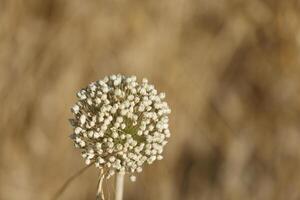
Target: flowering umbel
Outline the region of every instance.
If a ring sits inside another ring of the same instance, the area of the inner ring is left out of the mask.
[[[167,139],[170,137],[169,122],[168,114],[172,113],[165,100],[165,94],[157,92],[153,85],[149,84],[147,79],[143,79],[141,84],[137,83],[137,78],[134,76],[127,77],[123,75],[112,75],[101,80],[92,83],[77,93],[79,101],[71,108],[74,118],[70,120],[74,130],[71,136],[76,147],[80,149],[87,166],[93,162],[97,168],[103,168],[108,169],[107,179],[117,172],[132,174],[136,172],[141,172],[144,163],[152,164],[156,160],[161,160],[164,146],[167,144]],[[131,180],[135,181],[135,176],[131,176]]]

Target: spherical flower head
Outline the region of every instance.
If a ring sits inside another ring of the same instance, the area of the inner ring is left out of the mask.
[[[83,157],[87,165],[94,163],[97,168],[105,168],[108,172],[107,178],[112,176],[117,172],[131,174],[131,180],[135,180],[134,175],[135,172],[141,172],[142,168],[145,163],[151,164],[157,160],[161,160],[164,147],[167,143],[167,139],[170,137],[169,122],[168,114],[172,113],[165,100],[165,93],[158,93],[154,86],[148,83],[148,79],[143,79],[141,83],[137,83],[137,78],[134,76],[127,77],[123,75],[112,75],[101,80],[91,83],[85,88],[81,90],[77,93],[78,101],[71,110],[74,116],[70,121],[73,128],[73,133],[71,137],[76,147],[80,149]]]

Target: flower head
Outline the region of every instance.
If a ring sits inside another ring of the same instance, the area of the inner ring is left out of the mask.
[[[157,92],[153,85],[149,84],[147,79],[143,79],[142,83],[138,83],[135,76],[112,75],[101,80],[92,83],[77,93],[78,101],[71,110],[75,117],[70,120],[73,127],[74,132],[71,137],[76,147],[80,149],[86,164],[94,162],[96,167],[108,169],[108,178],[117,172],[130,173],[141,172],[144,163],[152,164],[156,160],[161,160],[164,146],[167,144],[167,140],[170,136],[169,123],[168,115],[172,112],[165,101],[165,94]],[[130,180],[136,180],[132,176]]]

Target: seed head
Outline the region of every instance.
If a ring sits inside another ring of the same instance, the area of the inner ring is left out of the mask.
[[[170,136],[168,115],[172,112],[165,101],[165,93],[158,93],[154,86],[148,83],[148,79],[143,79],[140,85],[135,76],[112,75],[101,80],[92,83],[77,93],[78,101],[71,110],[75,118],[70,120],[73,127],[73,133],[71,137],[76,147],[80,149],[83,157],[87,165],[93,162],[97,168],[108,168],[108,178],[118,172],[127,173],[131,174],[131,180],[135,181],[134,172],[142,172],[142,166],[146,163],[151,164],[156,160],[161,160],[164,146],[167,144],[167,140]]]

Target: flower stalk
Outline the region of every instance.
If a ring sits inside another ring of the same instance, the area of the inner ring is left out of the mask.
[[[115,196],[115,200],[121,200],[123,199],[124,183],[124,173],[117,173],[116,176],[115,184],[116,184]]]

